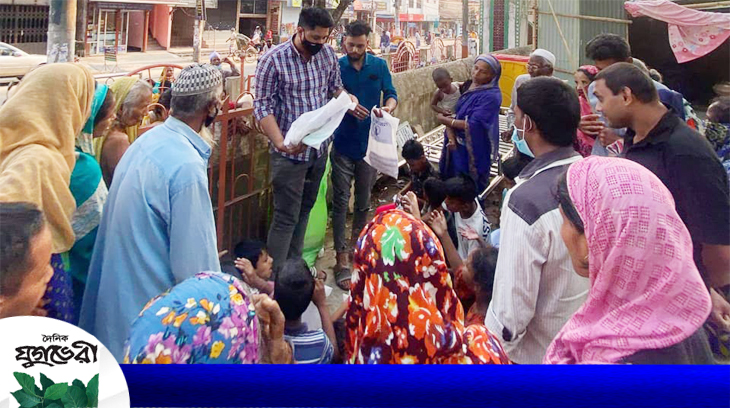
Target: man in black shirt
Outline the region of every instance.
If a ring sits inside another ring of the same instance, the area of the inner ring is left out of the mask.
[[[610,66],[599,73],[595,80],[595,96],[600,100],[596,110],[603,113],[612,128],[628,128],[622,157],[640,163],[654,173],[667,187],[674,197],[677,211],[689,230],[693,242],[695,262],[703,277],[710,286],[719,290],[730,284],[730,194],[727,175],[716,154],[703,136],[689,127],[684,122],[661,103],[652,80],[638,68],[629,63],[618,63]],[[730,316],[730,305],[723,303],[716,293],[712,293],[714,309],[720,308],[720,315]]]

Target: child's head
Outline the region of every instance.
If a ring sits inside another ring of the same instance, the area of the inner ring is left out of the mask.
[[[287,321],[294,321],[298,320],[307,308],[312,299],[315,283],[314,279],[307,265],[302,258],[287,260],[277,272],[275,282],[274,296],[282,311]]]
[[[237,258],[245,258],[251,263],[259,277],[265,280],[269,279],[272,273],[272,266],[273,260],[269,254],[264,243],[253,240],[248,240],[238,243],[234,249],[234,252]]]
[[[414,139],[410,139],[403,145],[402,152],[402,156],[406,161],[412,173],[419,174],[425,172],[430,164],[425,156],[423,147],[421,143]]]
[[[441,207],[446,197],[444,186],[444,182],[440,179],[433,177],[429,177],[424,183],[423,190],[429,205],[432,209],[436,209]]]
[[[467,210],[472,204],[477,196],[476,183],[468,176],[463,174],[449,179],[444,183],[444,191],[446,195],[445,203],[449,211],[455,213]]]
[[[436,68],[432,74],[432,78],[436,85],[440,90],[445,92],[450,90],[451,83],[453,82],[451,75],[446,69],[442,68]]]
[[[711,122],[720,123],[730,123],[730,97],[724,96],[713,99],[710,105],[707,110],[707,120]]]
[[[482,295],[491,294],[493,287],[494,279],[498,256],[498,250],[490,246],[482,246],[470,252],[466,264],[466,272],[462,275],[466,284],[474,288],[477,293]]]

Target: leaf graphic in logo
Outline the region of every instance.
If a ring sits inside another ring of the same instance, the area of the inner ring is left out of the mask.
[[[65,395],[61,399],[63,403],[65,408],[78,408],[87,407],[87,398],[85,393],[79,387],[73,386],[69,386],[67,391]]]
[[[16,379],[26,393],[40,398],[40,395],[36,395],[35,390],[36,385],[33,377],[27,374],[19,372],[14,372],[13,374]]]
[[[41,398],[36,396],[27,394],[23,389],[11,393],[20,405],[21,407],[26,408],[36,407],[35,406],[41,403]]]
[[[78,387],[85,393],[86,393],[86,387],[83,382],[77,379],[73,381],[72,385]]]
[[[87,403],[89,407],[98,407],[98,392],[99,378],[99,374],[96,374],[89,382],[86,391],[87,399]]]
[[[64,408],[62,404],[61,406],[58,402],[53,402],[51,403],[44,408]]]
[[[68,387],[68,383],[58,383],[60,384],[55,384],[49,387],[45,391],[44,398],[47,400],[55,400],[60,399],[66,394]]]
[[[54,382],[47,377],[42,373],[40,375],[40,382],[42,386],[42,390],[44,393],[46,389],[51,386],[55,384]]]

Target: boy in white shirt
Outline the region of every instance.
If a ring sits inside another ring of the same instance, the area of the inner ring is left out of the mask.
[[[485,242],[489,242],[489,237],[491,230],[491,226],[485,214],[477,200],[477,190],[475,182],[468,176],[463,175],[448,179],[444,184],[446,199],[444,203],[448,211],[453,212],[457,233],[457,249],[461,258],[465,260],[471,251],[479,247],[479,241],[467,239],[469,229],[475,231]]]

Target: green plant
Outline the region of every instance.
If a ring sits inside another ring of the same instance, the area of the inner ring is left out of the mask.
[[[42,373],[40,375],[41,389],[36,385],[34,377],[24,373],[14,372],[14,376],[20,385],[21,389],[11,393],[22,408],[98,408],[98,394],[99,376],[97,373],[86,385],[81,381],[77,379],[70,384],[66,383],[55,383]]]

